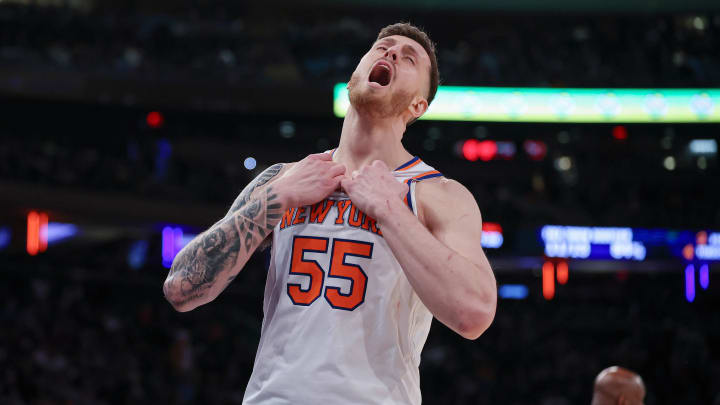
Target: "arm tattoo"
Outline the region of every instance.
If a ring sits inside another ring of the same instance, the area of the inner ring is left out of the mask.
[[[228,216],[242,208],[248,203],[253,192],[259,187],[264,185],[278,174],[284,166],[281,162],[268,168],[264,171],[243,190],[233,203],[227,215]]]
[[[243,266],[254,251],[270,233],[282,216],[282,205],[277,200],[277,193],[273,191],[272,185],[253,193],[259,187],[265,184],[279,173],[283,165],[277,164],[267,169],[242,191],[225,217],[197,237],[181,250],[174,260],[164,287],[164,292],[169,301],[177,307],[205,296],[222,279],[222,290],[230,283],[239,270],[234,270],[240,261]]]

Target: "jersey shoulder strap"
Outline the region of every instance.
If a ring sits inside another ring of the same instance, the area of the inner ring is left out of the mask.
[[[409,186],[405,201],[413,213],[417,216],[416,196],[415,195],[416,184],[421,181],[437,177],[443,176],[442,173],[432,167],[418,157],[413,158],[413,159],[397,168],[394,172],[395,176]]]

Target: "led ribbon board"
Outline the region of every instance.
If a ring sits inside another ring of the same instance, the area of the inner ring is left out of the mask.
[[[539,231],[539,238],[544,248],[544,253],[547,257],[556,258],[607,260],[626,260],[643,261],[647,259],[661,259],[675,257],[690,262],[698,261],[704,263],[711,261],[720,261],[720,232],[637,228],[596,227],[545,225]]]
[[[720,89],[606,89],[508,88],[441,86],[427,112],[421,119],[428,120],[461,121],[532,122],[607,123],[697,123],[720,122]],[[337,117],[344,117],[350,105],[345,83],[339,83],[334,88],[334,112]]]

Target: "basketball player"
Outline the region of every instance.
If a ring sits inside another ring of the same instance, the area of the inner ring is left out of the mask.
[[[407,126],[425,113],[438,88],[438,72],[434,46],[426,34],[410,24],[394,24],[383,29],[369,51],[362,57],[348,84],[351,105],[343,124],[339,146],[335,150],[309,156],[295,163],[272,165],[244,189],[223,219],[189,243],[176,257],[163,289],[166,297],[178,311],[187,311],[211,301],[235,278],[253,252],[268,236],[272,239],[271,262],[266,282],[262,331],[253,371],[244,396],[244,404],[419,404],[421,400],[418,365],[433,316],[465,338],[476,339],[489,327],[494,317],[497,299],[495,278],[481,247],[481,214],[471,193],[405,150],[401,142]]]
[[[592,401],[592,405],[643,405],[646,392],[644,384],[641,377],[636,373],[624,368],[614,366],[605,369],[600,372],[596,378],[594,385],[594,392]]]

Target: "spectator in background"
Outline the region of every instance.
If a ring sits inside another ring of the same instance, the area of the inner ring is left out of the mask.
[[[594,392],[591,405],[643,405],[646,392],[644,384],[641,377],[636,373],[626,369],[616,366],[612,366],[601,371],[596,378],[594,385]]]

